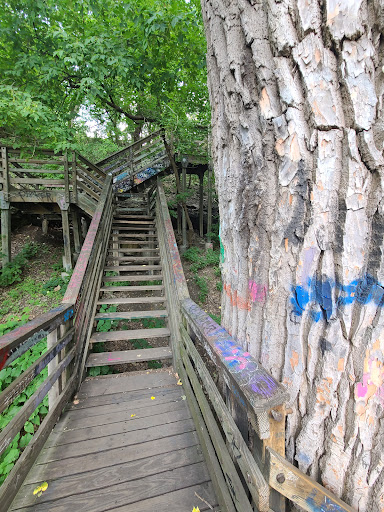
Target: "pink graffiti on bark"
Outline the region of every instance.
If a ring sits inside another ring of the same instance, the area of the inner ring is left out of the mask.
[[[251,280],[249,280],[249,284],[250,300],[252,303],[256,302],[260,303],[264,303],[266,299],[267,290],[265,285],[261,285]]]

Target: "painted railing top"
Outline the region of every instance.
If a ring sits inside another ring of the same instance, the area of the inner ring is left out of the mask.
[[[62,302],[65,303],[75,303],[78,297],[83,281],[94,245],[95,239],[100,225],[102,221],[102,216],[107,200],[111,193],[111,176],[107,176],[103,188],[98,205],[94,214],[89,228],[73,273]]]
[[[162,133],[162,129],[152,133],[147,136],[136,141],[132,143],[113,153],[107,157],[99,161],[95,164],[99,167],[103,166],[113,160],[120,157],[124,153],[142,145],[146,142],[151,140],[158,136]]]
[[[259,413],[281,404],[288,400],[289,395],[286,389],[263,368],[251,354],[238,345],[228,332],[218,324],[193,301],[189,297],[182,302],[182,309],[188,320],[190,326],[202,343],[207,353],[214,363],[223,369],[226,375],[231,381],[229,385],[244,407],[244,396],[255,412]]]
[[[65,304],[53,309],[48,312],[43,314],[23,325],[6,334],[0,338],[0,371],[3,367],[7,366],[18,357],[24,353],[30,348],[43,339],[53,330],[59,325],[73,317],[74,313],[73,304]]]

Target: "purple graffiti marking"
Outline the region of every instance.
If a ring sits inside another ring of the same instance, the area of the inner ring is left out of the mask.
[[[235,382],[235,385],[245,396],[256,409],[261,408],[264,401],[268,401],[268,404],[272,403],[283,403],[288,396],[285,388],[278,383],[251,355],[248,351],[244,350],[241,346],[237,345],[226,330],[215,322],[198,306],[190,299],[186,299],[183,303],[183,308],[191,323],[191,328],[204,337],[204,345],[209,344],[214,361],[224,366]]]

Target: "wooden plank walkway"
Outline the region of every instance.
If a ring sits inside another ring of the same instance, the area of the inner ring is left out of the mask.
[[[217,502],[182,386],[178,386],[171,369],[139,372],[85,379],[75,400],[71,403],[54,429],[11,506],[10,511],[39,512],[102,512],[106,511],[133,512],[150,512],[164,510],[168,512],[191,512],[194,507],[199,507],[200,511],[210,510],[209,506],[201,500],[198,495],[218,511]],[[48,482],[48,489],[39,497],[33,494],[34,489],[44,481]]]

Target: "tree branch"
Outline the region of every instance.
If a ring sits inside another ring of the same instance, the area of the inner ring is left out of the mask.
[[[114,102],[111,96],[112,95],[109,95],[110,101],[109,100],[105,100],[107,105],[109,106],[118,112],[122,113],[124,115],[136,123],[141,122],[156,122],[156,120],[142,115],[135,115],[128,112],[123,109]]]

